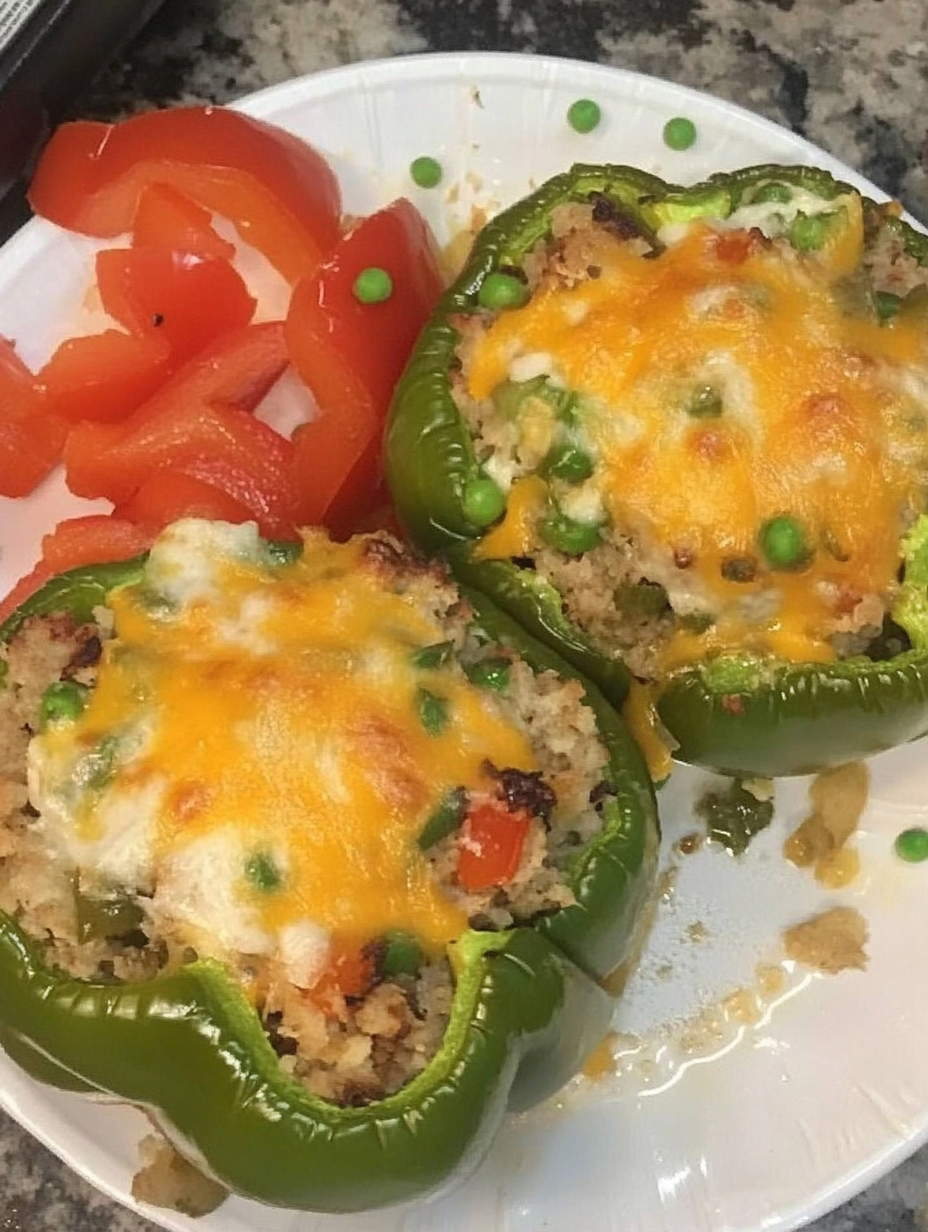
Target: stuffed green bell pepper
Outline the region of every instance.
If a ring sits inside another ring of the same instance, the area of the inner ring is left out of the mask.
[[[621,166],[577,166],[492,220],[478,236],[466,266],[426,328],[394,397],[386,439],[387,472],[401,521],[412,538],[429,551],[446,553],[459,578],[478,588],[596,681],[662,754],[732,774],[801,774],[890,747],[928,732],[928,238],[906,224],[893,204],[878,205],[818,169],[767,165],[721,175],[684,189]]]
[[[47,584],[0,627],[4,671],[0,707],[4,814],[0,819],[0,1041],[15,1061],[44,1082],[140,1104],[158,1120],[169,1140],[226,1189],[270,1204],[323,1211],[359,1210],[414,1198],[468,1174],[487,1149],[507,1108],[524,1108],[556,1091],[578,1069],[607,1028],[613,1004],[596,980],[626,959],[656,872],[657,826],[651,782],[619,718],[595,689],[480,595],[467,596],[438,565],[424,563],[387,535],[362,536],[342,545],[311,531],[295,549],[261,542],[255,528],[187,519],[165,529],[146,558],[67,573]]]

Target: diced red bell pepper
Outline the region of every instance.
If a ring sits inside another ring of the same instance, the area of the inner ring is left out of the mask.
[[[374,983],[375,971],[373,959],[361,949],[343,944],[336,943],[327,966],[314,986],[305,993],[306,998],[329,1016],[343,1016],[345,1011],[344,999],[350,997],[362,997],[369,992]]]
[[[153,539],[150,532],[111,515],[98,514],[72,518],[58,523],[54,530],[42,537],[42,557],[32,571],[19,580],[13,588],[0,602],[0,623],[4,620],[32,594],[54,575],[85,565],[100,564],[130,559],[149,548]]]
[[[66,425],[49,410],[49,403],[32,374],[19,358],[8,339],[0,338],[0,495],[13,498],[28,495],[50,472],[60,459],[66,433]]]
[[[443,290],[435,243],[426,222],[411,203],[402,199],[358,223],[317,271],[295,287],[287,322],[287,342],[294,367],[313,394],[319,412],[316,419],[298,429],[294,436],[293,484],[297,499],[297,518],[301,524],[326,524],[337,530],[366,514],[378,498],[377,488],[380,472],[380,440],[393,389],[423,326]],[[361,303],[354,294],[355,279],[368,267],[380,267],[390,274],[393,286],[391,297],[379,303]]]
[[[231,261],[236,253],[234,244],[220,236],[214,228],[210,211],[198,205],[168,184],[154,183],[142,190],[132,226],[132,244],[139,247],[158,247],[192,254],[200,257]]]
[[[96,258],[96,278],[103,309],[132,334],[162,342],[168,349],[171,365],[175,369],[218,337],[248,325],[257,304],[237,271],[226,261],[160,248],[113,248],[100,251]]]
[[[144,190],[153,184],[168,184],[195,203],[232,221],[244,241],[261,250],[287,280],[293,282],[311,272],[336,243],[340,222],[340,194],[337,179],[323,157],[306,142],[269,123],[223,107],[195,106],[147,112],[113,124],[85,120],[59,126],[42,152],[28,195],[35,212],[70,230],[101,237],[113,237],[132,229]]]
[[[180,518],[193,517],[239,523],[252,520],[252,511],[226,491],[182,471],[166,468],[157,471],[147,478],[134,493],[114,510],[115,515],[133,524],[156,532]]]
[[[124,419],[146,400],[163,384],[170,370],[170,358],[168,346],[155,337],[139,337],[111,329],[98,334],[70,338],[60,344],[51,357],[36,375],[36,381],[45,392],[49,407],[68,422],[89,421],[108,423]]]
[[[525,841],[529,831],[530,819],[526,813],[521,811],[511,813],[500,805],[490,803],[477,806],[465,819],[461,831],[457,869],[457,880],[467,892],[477,892],[495,886],[505,885],[512,880],[519,866]]]
[[[727,265],[741,265],[750,257],[761,251],[767,242],[762,232],[757,228],[721,232],[711,236],[711,245],[713,254],[718,261]]]

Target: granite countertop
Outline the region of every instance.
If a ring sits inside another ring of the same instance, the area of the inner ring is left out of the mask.
[[[107,118],[148,105],[209,100],[223,102],[289,77],[356,60],[432,50],[496,50],[557,54],[634,69],[716,94],[761,113],[803,135],[862,172],[928,223],[928,178],[921,161],[928,105],[928,8],[923,0],[620,0],[611,4],[604,0],[168,0],[158,15],[76,104],[74,113]],[[146,1232],[154,1226],[102,1197],[0,1113],[0,1232]],[[928,1232],[928,1147],[846,1206],[812,1225],[816,1232]]]

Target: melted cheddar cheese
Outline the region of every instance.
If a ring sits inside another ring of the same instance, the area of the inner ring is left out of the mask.
[[[672,597],[685,572],[673,568],[673,554],[685,556],[687,589],[695,582],[716,621],[710,635],[680,633],[665,666],[745,644],[793,660],[827,659],[834,654],[829,636],[865,597],[892,594],[906,518],[923,507],[928,473],[928,348],[923,324],[898,319],[888,326],[847,310],[847,278],[860,263],[861,229],[849,225],[823,254],[799,254],[785,242],[759,242],[746,231],[719,231],[697,221],[656,257],[628,244],[612,244],[597,275],[571,286],[552,276],[543,280],[525,307],[498,315],[470,344],[465,371],[469,395],[480,404],[528,357],[542,357],[550,381],[578,394],[577,430],[597,469],[589,482],[606,520],[635,543],[645,561],[663,561],[658,579]],[[758,528],[784,513],[799,519],[812,551],[806,567],[794,573],[759,568],[749,581],[725,580],[725,561],[758,557]],[[533,546],[522,519],[489,534],[524,553]],[[706,418],[691,413],[693,392],[702,388],[719,397],[722,413]],[[499,555],[492,541],[482,554]]]
[[[332,935],[361,944],[394,928],[410,930],[435,951],[467,925],[463,913],[443,896],[415,839],[449,789],[482,783],[484,761],[533,771],[537,762],[524,732],[493,697],[471,685],[462,671],[416,667],[413,653],[448,637],[438,616],[434,581],[416,573],[400,585],[384,579],[361,542],[341,545],[311,536],[302,560],[282,568],[267,560],[253,529],[184,521],[167,530],[153,550],[143,583],[110,594],[117,636],[107,644],[90,702],[77,722],[54,726],[31,741],[30,789],[46,825],[80,868],[93,869],[112,884],[154,895],[153,910],[170,919],[189,943],[221,950],[282,955],[295,983],[310,986]],[[447,725],[431,733],[423,724],[416,702],[423,684],[446,701]],[[266,884],[247,876],[257,860]]]

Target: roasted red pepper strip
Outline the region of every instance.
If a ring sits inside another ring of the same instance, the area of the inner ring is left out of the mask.
[[[14,498],[29,494],[50,472],[60,459],[66,433],[66,425],[50,411],[48,400],[28,369],[19,358],[12,344],[0,337],[0,495]]]
[[[438,300],[442,286],[434,240],[425,221],[411,203],[401,199],[358,224],[314,274],[295,287],[287,322],[287,342],[294,367],[311,391],[318,407],[318,417],[294,433],[295,453],[293,467],[298,519],[305,524],[328,524],[336,502],[335,531],[368,512],[377,497],[375,487],[379,473],[379,442],[392,392],[418,334]],[[380,303],[360,303],[353,290],[358,275],[370,266],[385,269],[392,278],[392,294]]]
[[[463,823],[457,869],[457,881],[469,893],[507,884],[517,872],[531,820],[523,811],[512,813],[499,805],[490,803],[481,805],[470,812]]]
[[[220,236],[213,227],[211,213],[167,184],[156,183],[148,186],[141,194],[132,229],[132,244],[141,247],[159,247],[192,254],[200,257],[231,261],[235,254],[235,245]]]
[[[246,326],[253,316],[256,303],[238,272],[227,262],[163,248],[108,248],[96,254],[96,276],[101,302],[106,312],[133,334],[162,342],[168,349],[172,367],[179,366],[222,335]]]
[[[168,184],[206,209],[229,218],[245,241],[262,251],[287,280],[293,282],[311,272],[336,243],[340,218],[340,195],[337,180],[323,157],[304,141],[266,122],[221,107],[195,106],[149,112],[112,124],[83,120],[59,126],[42,153],[28,195],[35,212],[72,231],[106,238],[131,231],[143,191],[152,184]]]

